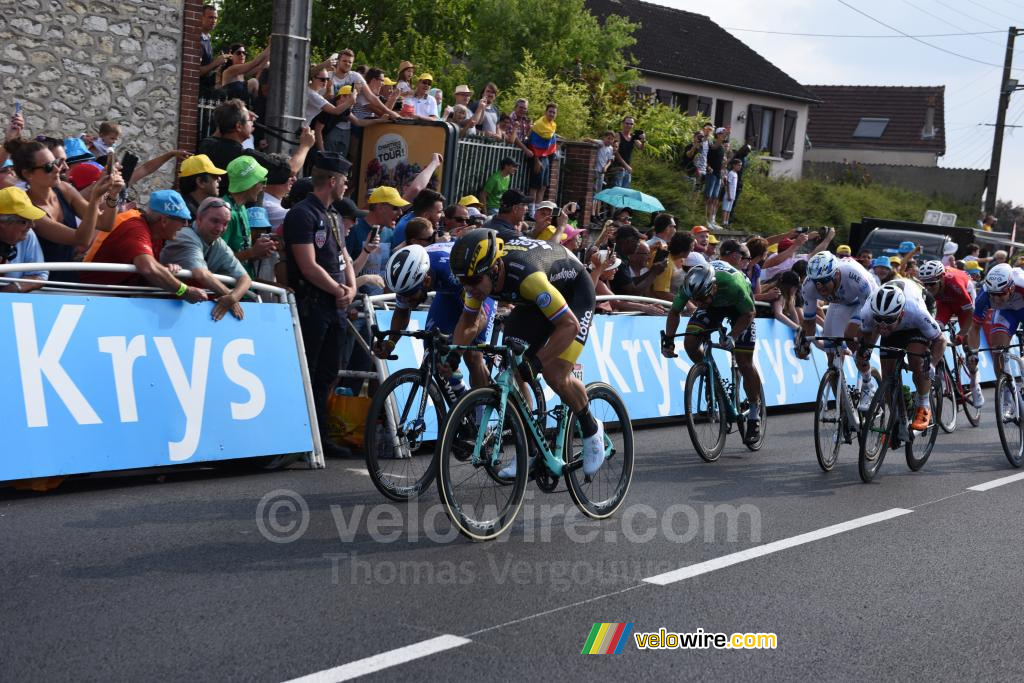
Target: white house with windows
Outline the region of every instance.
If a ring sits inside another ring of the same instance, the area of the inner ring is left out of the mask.
[[[733,144],[737,146],[747,141],[765,153],[764,158],[770,162],[772,175],[801,177],[809,106],[818,102],[815,95],[791,77],[705,16],[637,0],[586,0],[586,7],[601,20],[610,15],[620,15],[640,25],[636,35],[637,42],[631,49],[643,78],[643,91],[653,94],[661,101],[689,113],[706,115],[715,125],[730,128]]]

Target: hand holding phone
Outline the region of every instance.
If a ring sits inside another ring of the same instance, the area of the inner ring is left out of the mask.
[[[655,253],[653,260],[654,264],[655,263],[666,260],[669,254],[667,249],[658,249]]]
[[[380,226],[373,226],[369,232],[368,241],[373,242],[378,238],[380,231]]]

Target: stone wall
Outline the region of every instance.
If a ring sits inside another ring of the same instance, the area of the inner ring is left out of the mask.
[[[16,100],[20,100],[28,135],[75,136],[95,131],[102,121],[113,120],[122,124],[124,147],[145,160],[176,147],[179,131],[180,66],[184,0],[163,0],[159,3],[145,0],[19,0],[7,4],[0,16],[0,115],[5,124]],[[173,183],[174,165],[170,163],[138,188],[143,195],[156,186],[168,187]]]

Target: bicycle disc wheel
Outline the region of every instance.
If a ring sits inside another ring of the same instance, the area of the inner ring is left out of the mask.
[[[943,419],[943,412],[947,407],[942,401],[941,390],[939,384],[933,381],[930,394],[930,401],[933,408],[932,422],[927,429],[919,434],[912,434],[905,444],[905,451],[908,467],[913,471],[918,471],[923,467],[932,452],[937,435]]]
[[[998,378],[995,393],[995,413],[998,432],[1006,458],[1013,467],[1018,468],[1024,463],[1024,422],[1021,418],[1021,398],[1016,389],[1014,381],[1009,375],[1005,373]]]
[[[603,466],[589,480],[584,476],[582,468],[583,436],[575,415],[571,415],[567,430],[564,452],[564,478],[572,500],[585,515],[594,519],[604,519],[613,514],[623,503],[632,479],[634,462],[632,425],[626,408],[616,391],[609,385],[595,382],[587,386],[590,414],[602,423],[605,433],[605,460]]]
[[[887,451],[890,436],[893,430],[896,414],[892,406],[890,395],[893,391],[891,380],[886,380],[878,390],[873,398],[867,413],[863,416],[859,449],[858,467],[861,479],[866,483],[871,481],[879,469]],[[901,395],[897,395],[898,400],[903,400]]]
[[[725,397],[710,385],[710,371],[706,362],[702,361],[692,366],[688,372],[685,388],[685,408],[687,419],[687,428],[694,447],[701,458],[707,462],[712,462],[718,459],[724,447],[727,431],[726,413],[724,403]]]
[[[939,367],[936,379],[938,383],[938,414],[941,418],[938,423],[945,433],[951,433],[956,429],[957,417],[957,391],[950,372],[944,360]]]
[[[733,391],[736,398],[735,402],[739,409],[740,415],[737,421],[739,433],[744,444],[749,450],[755,452],[761,449],[765,443],[767,423],[767,413],[763,387],[763,382],[759,392],[760,399],[757,419],[759,423],[760,430],[758,439],[751,443],[747,443],[747,420],[750,404],[742,383],[742,377],[737,368],[733,370],[732,374],[733,386]]]
[[[974,406],[971,398],[972,394],[972,378],[965,365],[959,355],[954,355],[955,376],[958,403],[962,406],[964,414],[969,423],[975,428],[980,424],[981,409]]]
[[[425,491],[436,475],[435,443],[446,415],[446,407],[439,388],[431,381],[427,387],[423,386],[419,369],[406,368],[389,376],[375,394],[367,415],[365,442],[367,470],[374,485],[385,497],[399,502],[411,500]],[[424,394],[427,399],[423,405]]]
[[[464,395],[451,410],[438,445],[438,490],[449,517],[460,533],[474,540],[490,540],[500,535],[512,524],[522,504],[528,477],[527,464],[527,435],[517,410],[509,403],[502,422],[500,418],[500,392],[493,388],[478,388]],[[467,429],[475,435],[470,456],[462,459],[453,450],[465,436]],[[494,473],[514,463],[517,476],[507,483],[501,481]]]
[[[819,386],[815,407],[814,430],[816,455],[819,465],[823,471],[831,471],[836,464],[841,446],[845,438],[846,417],[842,409],[841,399],[837,392],[846,389],[845,385],[840,388],[840,374],[834,369],[830,368],[823,376]]]

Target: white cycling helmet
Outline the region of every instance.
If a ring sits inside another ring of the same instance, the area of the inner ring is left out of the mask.
[[[816,254],[808,261],[806,277],[814,281],[826,280],[832,278],[837,271],[840,263],[839,259],[830,252],[824,251]]]
[[[987,292],[995,294],[1001,294],[1013,285],[1012,274],[1012,267],[1008,264],[1003,263],[993,266],[984,279],[984,287]]]
[[[928,283],[937,282],[942,279],[945,272],[945,267],[940,261],[935,260],[925,262],[919,269],[918,274],[918,279],[923,283]]]
[[[684,292],[689,298],[705,296],[711,289],[716,280],[715,272],[711,265],[706,263],[702,263],[692,267],[687,273],[683,285]]]
[[[881,321],[895,321],[904,310],[906,299],[904,292],[901,288],[892,283],[887,283],[878,289],[872,297],[870,308],[875,317]]]
[[[423,283],[430,268],[430,260],[425,248],[419,245],[411,245],[403,248],[394,253],[389,259],[385,271],[385,281],[389,289],[398,294],[403,294],[411,292],[419,288]]]

